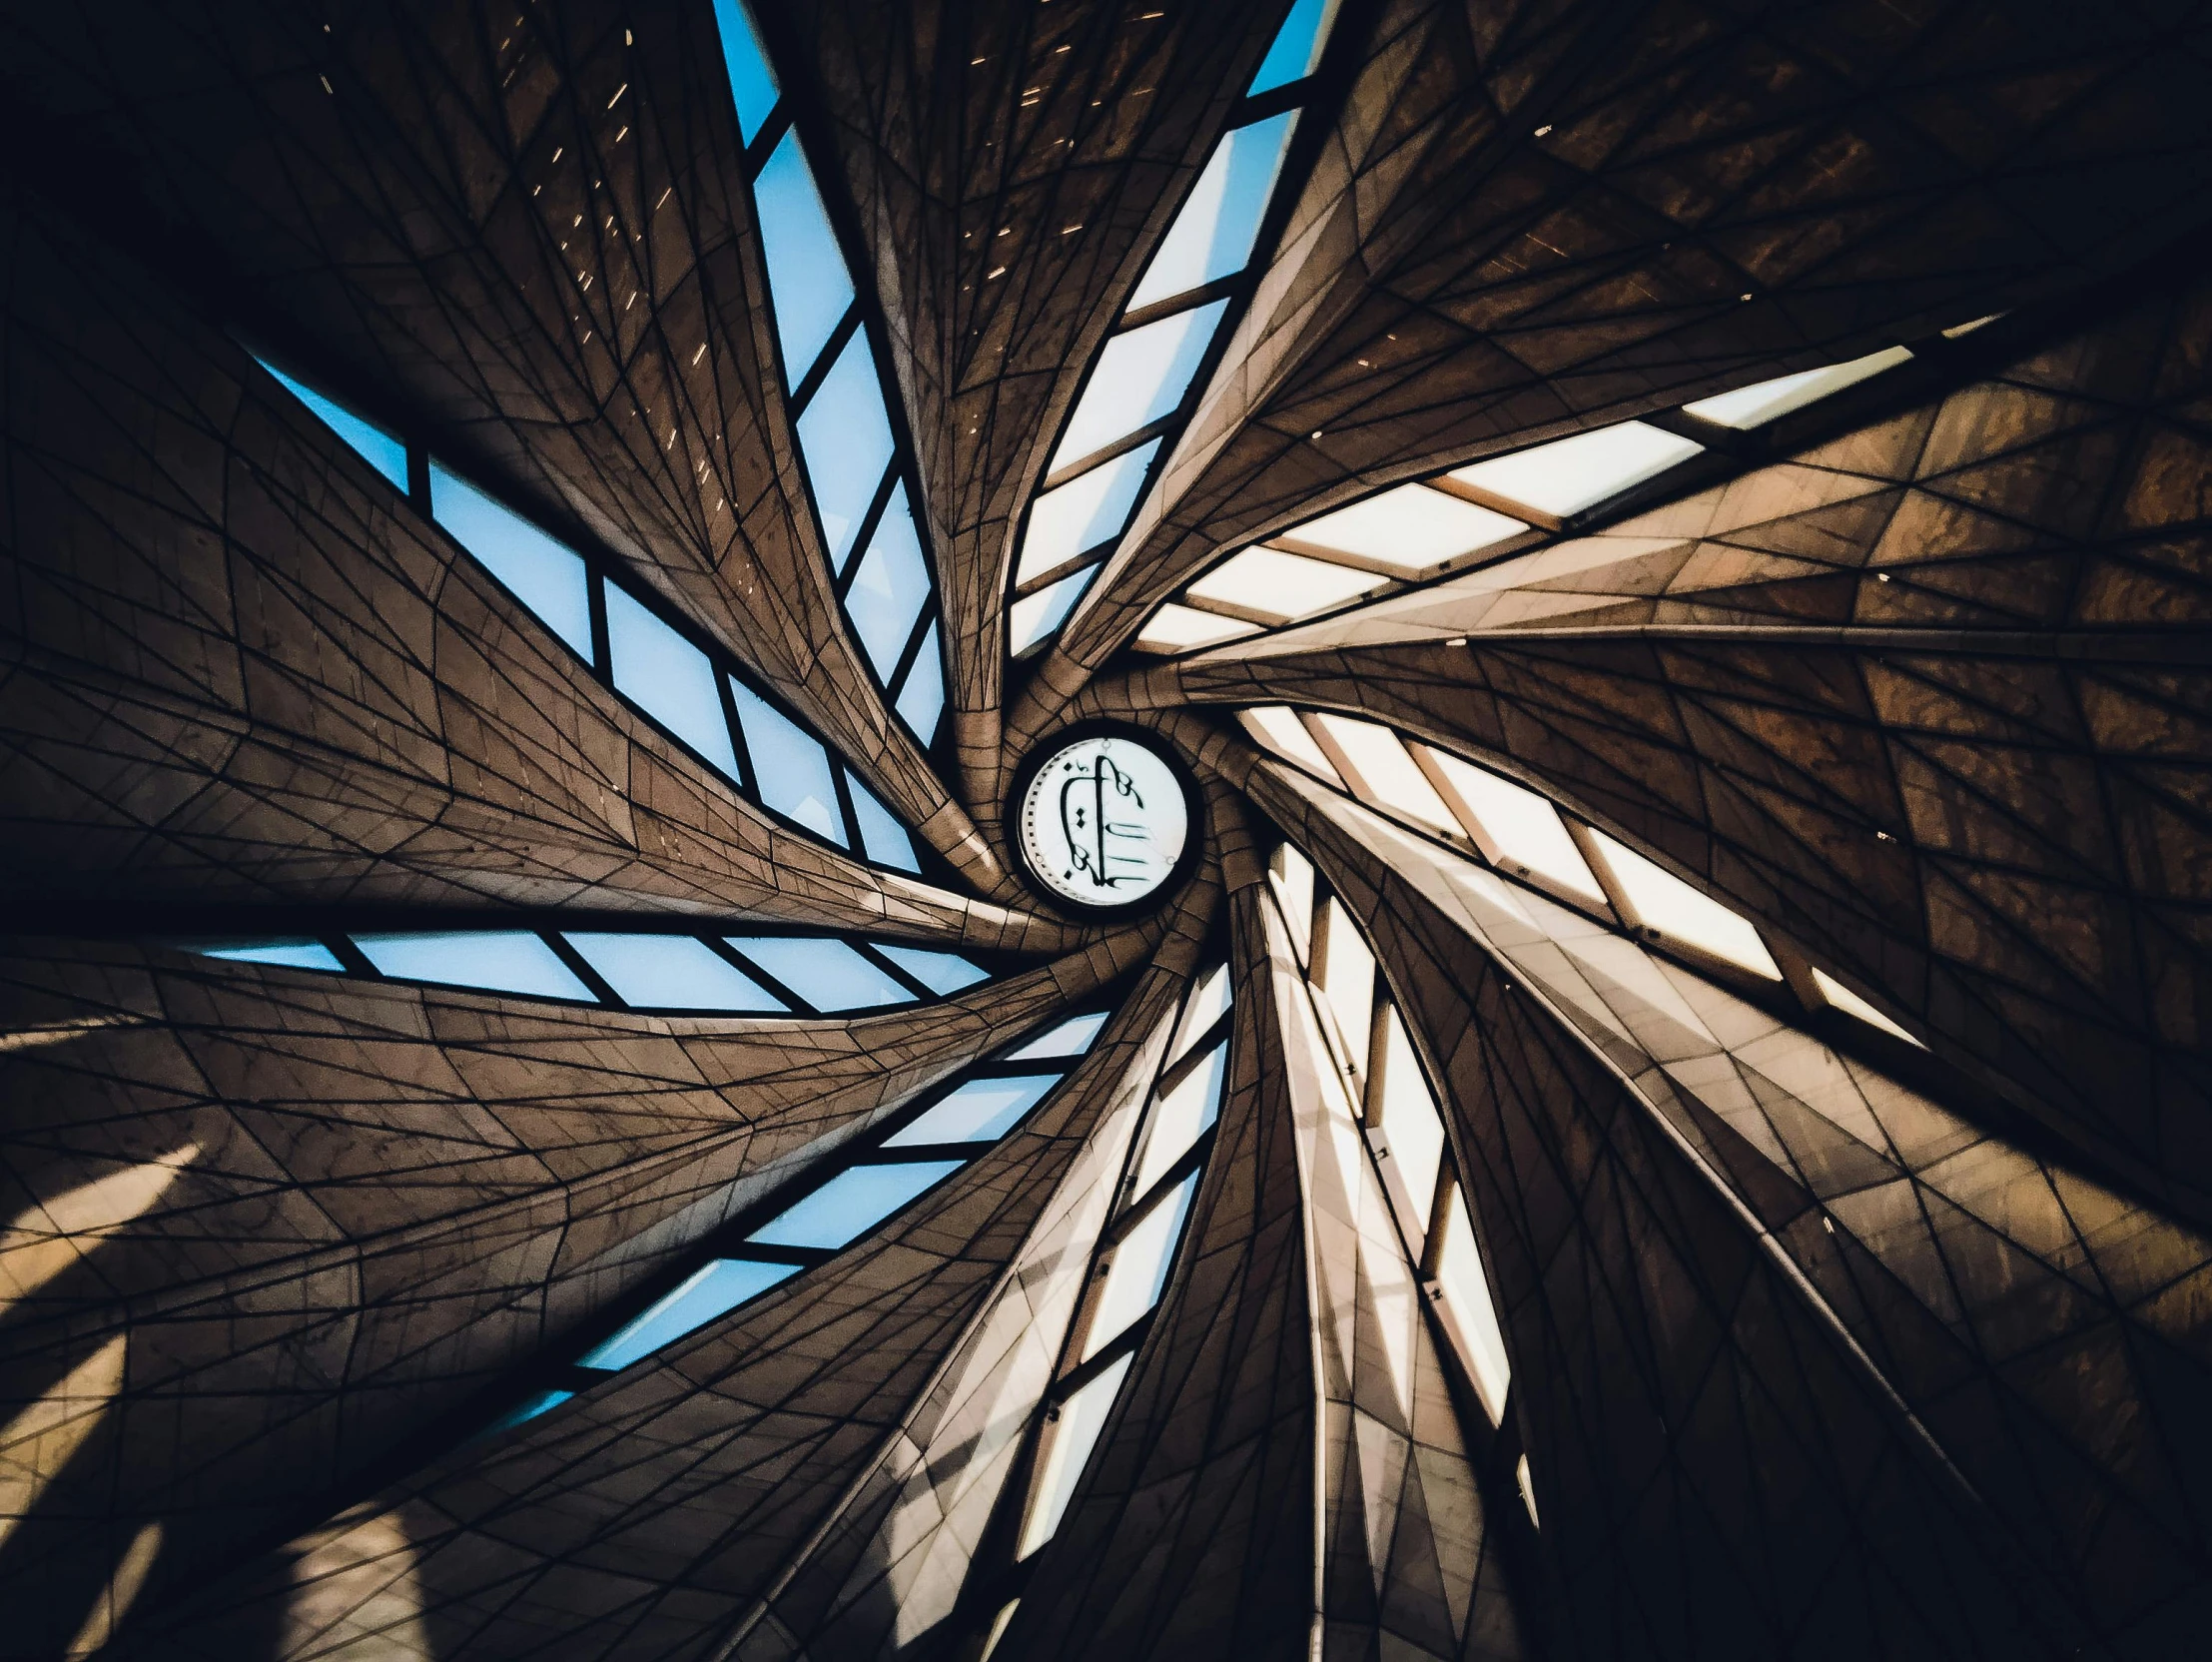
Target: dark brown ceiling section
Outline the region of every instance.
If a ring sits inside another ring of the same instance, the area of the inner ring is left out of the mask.
[[[1389,479],[1914,338],[2126,266],[2202,220],[2212,132],[2195,80],[2206,42],[2203,7],[2146,14],[2104,6],[1932,4],[1904,10],[1873,0],[1810,8],[1593,0],[1576,6],[1486,8],[1475,26],[1456,8],[1399,7],[1379,30],[1341,122],[1350,167],[1317,171],[1297,217],[1325,230],[1284,244],[1288,269],[1269,278],[1297,332],[1225,398],[1198,436],[1206,457],[1111,579],[1110,596],[1070,629],[1044,679],[1062,689],[1125,638],[1158,598],[1217,551]]]
[[[1467,1183],[1514,1368],[1513,1413],[1533,1470],[1564,1649],[1593,1656],[1923,1655],[2041,1655],[2087,1639],[2094,1630],[2056,1598],[1830,1319],[1616,1075],[1419,894],[1285,792],[1255,779],[1254,797],[1289,823],[1374,940],[1391,989],[1446,1091],[1452,1149]]]
[[[1279,0],[1132,7],[1121,0],[1062,0],[1050,6],[1000,6],[976,0],[844,0],[785,9],[779,19],[799,61],[809,66],[874,268],[924,481],[942,588],[953,710],[976,813],[994,819],[1005,642],[1002,606],[1021,509],[1040,478],[1078,385],[1287,7]]]
[[[2212,292],[2194,290],[2147,304],[1943,401],[1616,529],[1624,554],[1556,579],[1543,599],[1579,601],[1524,628],[1480,631],[1479,599],[1455,615],[1449,583],[1427,593],[1438,626],[1476,628],[1469,645],[1371,646],[1156,672],[1144,697],[1302,701],[1375,714],[1473,753],[1502,757],[1864,987],[1879,989],[2107,1169],[2201,1218],[2212,1208],[2212,1072],[2207,1066],[2206,819],[2208,547],[2206,365],[2212,358]]]
[[[516,1370],[885,1109],[1015,1038],[1100,983],[1082,957],[936,1005],[852,1022],[649,1017],[232,964],[123,945],[21,940],[0,966],[0,1093],[11,1106],[0,1217],[85,1217],[84,1185],[129,1185],[170,1164],[139,1217],[78,1239],[76,1262],[1,1312],[0,1422],[13,1422],[101,1344],[128,1345],[96,1431],[30,1517],[14,1520],[0,1564],[0,1598],[73,1628],[133,1531],[151,1517],[167,1520],[157,1598],[224,1566],[259,1535],[306,1510],[326,1516],[399,1447]]]
[[[559,5],[425,5],[330,12],[290,5],[149,6],[116,3],[14,13],[4,25],[20,122],[70,154],[62,195],[231,322],[255,333],[544,517],[600,539],[782,689],[933,843],[992,893],[1008,881],[879,699],[842,624],[795,463],[718,44],[708,6],[565,0]]]
[[[586,906],[780,918],[925,933],[958,931],[978,945],[1066,946],[1064,926],[876,871],[767,818],[629,710],[545,629],[229,342],[188,323],[118,264],[33,214],[10,219],[5,431],[11,481],[1,554],[11,570],[0,715],[7,877],[21,907],[110,910],[126,902]]]
[[[1188,964],[1156,968],[1063,1093],[934,1195],[843,1252],[543,1418],[407,1476],[349,1519],[364,1559],[396,1554],[378,1573],[410,1577],[430,1654],[490,1657],[709,1655],[840,1515],[891,1442],[932,1410],[927,1393],[974,1325],[1098,1119],[1116,1096],[1143,1035],[1179,992]],[[313,1648],[271,1646],[294,1596],[291,1561],[314,1537],[261,1560],[155,1629],[154,1654],[169,1656],[307,1655]],[[1199,915],[1210,911],[1218,890],[1209,880],[1192,898]]]

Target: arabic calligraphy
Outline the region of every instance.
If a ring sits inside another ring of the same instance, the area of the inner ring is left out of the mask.
[[[1189,804],[1181,778],[1150,747],[1130,737],[1097,735],[1074,739],[1044,761],[1031,777],[1017,810],[1021,853],[1032,875],[1051,892],[1082,905],[1108,908],[1131,904],[1154,891],[1172,875],[1184,851],[1189,831]]]

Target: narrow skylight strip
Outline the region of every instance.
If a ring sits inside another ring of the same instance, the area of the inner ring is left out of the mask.
[[[573,1002],[604,1003],[600,986],[625,1008],[703,1014],[835,1014],[915,1005],[934,997],[954,997],[990,980],[995,973],[962,954],[897,942],[823,935],[729,937],[643,931],[573,930],[550,936],[529,930],[460,929],[425,933],[365,933],[327,938],[283,937],[191,943],[191,950],[207,958],[324,973],[354,974],[362,963],[382,978]],[[349,963],[346,948],[361,955]]]
[[[1035,500],[1017,551],[1007,647],[1016,658],[1037,650],[1059,631],[1090,585],[1054,575],[1067,562],[1084,556],[1100,560],[1125,530],[1144,485],[1156,471],[1194,395],[1197,376],[1250,287],[1243,282],[1270,206],[1278,198],[1297,111],[1251,104],[1252,98],[1301,81],[1319,59],[1335,0],[1300,0],[1281,25],[1243,106],[1217,142],[1131,294],[1118,332],[1107,339],[1061,435],[1049,467],[1055,474],[1085,469]],[[1115,450],[1154,426],[1165,428],[1138,448]],[[1111,478],[1093,480],[1093,473],[1114,468]]]
[[[582,554],[432,457],[424,456],[430,516],[450,537],[616,692],[687,745],[750,799],[791,819],[838,848],[860,848],[873,862],[919,876],[922,866],[911,835],[882,802],[847,771],[851,821],[840,801],[828,752],[819,740],[750,687],[727,654],[702,642],[637,595],[627,581],[594,566]],[[927,634],[901,682],[901,713],[926,742],[933,736],[945,701],[933,595],[914,627],[927,617]],[[776,759],[801,758],[790,772],[746,772],[719,685],[725,678],[737,705],[757,712],[762,748]],[[330,401],[273,370],[271,374],[319,411],[345,412]],[[409,467],[401,444],[392,482],[404,492]],[[895,603],[911,604],[915,550],[901,576],[908,592]],[[604,653],[594,637],[594,610],[604,608]],[[879,478],[891,452],[888,424],[884,424]]]
[[[754,195],[779,342],[789,383],[795,388],[802,383],[856,299],[852,278],[795,129],[787,130],[754,180]]]
[[[743,141],[749,145],[773,112],[780,96],[779,84],[759,40],[756,28],[742,0],[714,0],[717,28]]]
[[[1594,828],[1590,835],[1625,898],[1631,922],[1651,933],[1716,957],[1763,978],[1780,982],[1784,977],[1753,924],[1654,862]]]
[[[1531,514],[1562,521],[1642,483],[1702,452],[1697,442],[1633,419],[1451,470],[1447,477]]]
[[[814,493],[825,548],[833,572],[843,572],[867,513],[896,454],[896,445],[876,366],[864,331],[854,331],[797,420],[796,431]]]
[[[1899,345],[1836,366],[1798,373],[1683,406],[1683,414],[1740,430],[1757,427],[1911,360],[1913,354]]]
[[[279,370],[263,359],[262,366],[330,428],[403,494],[408,490],[407,454],[403,441]]]
[[[1813,967],[1812,977],[1822,996],[1833,1006],[1917,1048],[1925,1050],[1924,1044],[1870,1003],[1819,968]]]

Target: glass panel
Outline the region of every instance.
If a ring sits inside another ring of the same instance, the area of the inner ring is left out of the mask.
[[[401,441],[262,360],[256,360],[351,447],[404,494],[408,490],[405,446]]]
[[[839,939],[791,937],[728,937],[731,947],[820,1012],[831,1013],[915,1003],[914,995],[850,945]]]
[[[1157,1303],[1172,1265],[1174,1251],[1200,1176],[1194,1171],[1175,1189],[1155,1204],[1115,1247],[1079,1361],[1088,1360]]]
[[[961,1169],[965,1161],[947,1160],[853,1167],[845,1171],[754,1233],[748,1240],[759,1245],[832,1249],[842,1247],[914,1200],[940,1180]]]
[[[755,181],[754,193],[763,249],[788,384],[797,389],[856,298],[847,268],[795,130],[785,132]]]
[[[696,937],[634,933],[566,932],[564,938],[627,1004],[637,1007],[745,1012],[782,1012],[788,1007]]]
[[[845,776],[865,857],[880,864],[912,874],[919,874],[921,868],[913,840],[905,828],[875,794],[848,769]]]
[[[1877,1008],[1815,966],[1811,972],[1817,987],[1830,1004],[1918,1048],[1926,1049],[1919,1040],[1880,1012]]]
[[[756,791],[767,807],[784,814],[838,846],[847,847],[847,836],[837,798],[831,760],[825,745],[733,677],[729,686],[745,738]]]
[[[1516,1467],[1516,1479],[1519,1490],[1532,1524],[1540,1529],[1541,1525],[1534,1491],[1529,1458],[1525,1453],[1519,1457]]]
[[[1230,132],[1221,139],[1127,304],[1133,312],[1241,271],[1247,263],[1296,117],[1287,112]]]
[[[1056,471],[1177,410],[1227,306],[1225,298],[1117,335],[1108,340],[1050,466]]]
[[[575,1392],[563,1389],[550,1389],[534,1392],[515,1407],[492,1421],[482,1434],[489,1435],[511,1428],[548,1411],[573,1397]]]
[[[1019,1598],[1004,1603],[997,1613],[978,1657],[978,1662],[989,1662],[996,1652],[997,1647],[1010,1625],[1020,1603]]]
[[[1893,347],[1843,364],[1798,373],[1683,406],[1683,413],[1740,430],[1753,428],[1910,360],[1913,354],[1901,347]]]
[[[931,592],[931,578],[904,485],[895,487],[883,516],[847,592],[845,602],[854,630],[880,680],[890,680]]]
[[[430,464],[431,514],[462,546],[577,654],[588,662],[593,657],[587,568],[581,556],[517,514],[434,463]]]
[[[895,448],[880,382],[864,331],[855,331],[795,424],[819,512],[824,542],[833,571],[842,571],[866,513],[880,487]]]
[[[1553,518],[1566,518],[1702,452],[1702,445],[1638,421],[1628,421],[1454,470],[1447,476]]]
[[[472,932],[356,935],[352,939],[378,972],[388,977],[533,996],[597,1003],[596,998],[538,935],[524,931],[482,931]]]
[[[874,942],[875,949],[939,995],[951,995],[989,979],[989,972],[956,954],[883,942]]]
[[[1303,964],[1310,959],[1311,945],[1314,873],[1311,863],[1296,849],[1287,843],[1277,844],[1269,862],[1269,882],[1285,915],[1299,961]]]
[[[1087,1052],[1108,1019],[1109,1012],[1096,1012],[1073,1017],[1009,1054],[1008,1060],[1033,1060],[1079,1056]]]
[[[1060,1405],[1018,1547],[1017,1559],[1026,1558],[1055,1535],[1134,1355],[1119,1357]]]
[[[715,671],[707,654],[618,586],[605,584],[612,672],[615,687],[733,780],[741,776],[715,682]]]
[[[610,1370],[622,1368],[689,1333],[797,1272],[796,1265],[721,1258],[709,1263],[582,1359],[583,1366]]]
[[[1385,806],[1449,835],[1462,835],[1462,827],[1393,731],[1377,725],[1325,713],[1315,713],[1308,717],[1339,750],[1339,772],[1348,772],[1348,781],[1354,792],[1372,803]]]
[[[1327,21],[1333,16],[1334,0],[1296,0],[1247,91],[1247,96],[1254,96],[1304,78],[1316,67],[1325,41]]]
[[[1524,522],[1420,484],[1409,484],[1384,492],[1294,527],[1283,536],[1301,546],[1353,555],[1381,563],[1406,576],[1421,575],[1445,563],[1518,535],[1529,528]]]
[[[1345,1050],[1340,1060],[1363,1078],[1367,1069],[1373,1016],[1375,960],[1350,915],[1333,896],[1324,904],[1322,933],[1313,979]]]
[[[1231,1006],[1231,987],[1227,965],[1216,966],[1202,977],[1186,1001],[1176,1035],[1167,1056],[1167,1062],[1176,1061],[1209,1032]]]
[[[932,622],[898,695],[896,705],[897,712],[926,744],[934,740],[945,703],[944,676],[938,624]]]
[[[1697,948],[1768,979],[1783,979],[1754,925],[1699,890],[1599,830],[1592,833],[1626,901],[1633,923]]]
[[[1193,598],[1255,612],[1278,624],[1307,616],[1382,588],[1391,578],[1290,552],[1255,546],[1242,550],[1189,585],[1186,593]]]
[[[1438,1272],[1444,1303],[1471,1347],[1475,1385],[1492,1422],[1499,1423],[1510,1383],[1510,1363],[1462,1194],[1455,1192],[1453,1204],[1446,1209]]]
[[[1217,1117],[1228,1047],[1224,1042],[1205,1054],[1170,1092],[1158,1099],[1151,1111],[1148,1132],[1133,1191],[1141,1196],[1196,1143]]]
[[[1518,867],[1541,876],[1602,905],[1603,892],[1553,804],[1539,794],[1443,751],[1429,750],[1428,754],[1444,775],[1446,786],[1472,822],[1470,831],[1493,846],[1495,863],[1510,869]]]
[[[298,939],[204,947],[199,949],[202,955],[218,959],[313,970],[343,972],[345,966],[340,959],[318,940]]]
[[[1342,786],[1342,780],[1335,767],[1293,711],[1284,705],[1247,707],[1238,712],[1238,720],[1263,747],[1294,762],[1333,785]]]
[[[1417,1222],[1417,1237],[1428,1231],[1446,1137],[1441,1117],[1396,1008],[1386,1009],[1382,1069],[1378,1102],[1381,1126]]]
[[[1017,657],[1056,632],[1102,568],[1097,564],[1073,573],[1035,594],[1016,602],[1009,613],[1010,652]]]
[[[1258,632],[1258,625],[1170,603],[1161,606],[1144,625],[1135,642],[1139,649],[1165,654],[1180,652],[1239,638]]]
[[[995,1141],[1025,1116],[1061,1081],[1059,1074],[968,1081],[914,1122],[884,1142],[886,1148],[909,1148],[942,1143]]]
[[[1153,439],[1039,497],[1033,507],[1019,563],[1017,582],[1026,582],[1112,538],[1126,522],[1160,440]]]
[[[727,73],[739,119],[742,140],[749,146],[778,100],[778,84],[746,8],[739,0],[714,0],[716,20]]]

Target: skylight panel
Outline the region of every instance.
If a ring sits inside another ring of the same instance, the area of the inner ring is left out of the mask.
[[[1228,1048],[1225,1042],[1214,1046],[1172,1089],[1157,1100],[1151,1111],[1143,1152],[1134,1183],[1134,1193],[1141,1196],[1194,1145],[1217,1118]]]
[[[354,935],[353,941],[378,972],[387,977],[526,996],[596,1003],[597,999],[537,934],[525,931],[457,932]]]
[[[846,942],[830,938],[780,937],[729,937],[729,944],[750,962],[815,1009],[825,1013],[839,1013],[915,1003],[915,996],[886,972]]]
[[[777,327],[788,381],[794,389],[802,382],[854,302],[856,291],[795,129],[785,133],[754,181],[754,198]]]
[[[1277,844],[1268,864],[1268,881],[1284,914],[1301,964],[1310,960],[1315,880],[1314,868],[1301,852],[1286,841]]]
[[[1453,470],[1448,477],[1553,519],[1565,519],[1647,480],[1703,451],[1698,443],[1633,419]]]
[[[944,677],[939,625],[933,620],[897,694],[895,709],[926,745],[933,741],[941,721],[945,700]]]
[[[402,441],[262,360],[256,360],[343,440],[404,494],[408,489],[406,450]]]
[[[1374,805],[1386,807],[1450,836],[1460,834],[1461,826],[1402,743],[1390,728],[1329,713],[1316,713],[1307,718],[1318,725],[1325,749],[1334,745],[1337,771],[1346,778],[1353,792]]]
[[[728,685],[745,739],[755,787],[764,804],[842,848],[848,845],[829,752],[820,741],[733,677]]]
[[[1926,1049],[1921,1041],[1883,1014],[1874,1006],[1817,967],[1812,968],[1813,980],[1824,998],[1833,1006],[1917,1048]]]
[[[282,967],[334,972],[342,972],[345,966],[330,949],[317,940],[302,938],[206,946],[198,949],[204,957]]]
[[[734,781],[741,776],[716,684],[715,669],[708,655],[618,585],[605,585],[612,679],[617,689]]]
[[[1013,655],[1020,656],[1052,635],[1061,625],[1101,569],[1095,565],[1074,572],[1042,590],[1015,603],[1009,614],[1010,650]]]
[[[845,606],[859,640],[880,681],[890,681],[931,593],[931,576],[903,484],[893,489],[891,498],[845,595]]]
[[[796,422],[796,433],[806,462],[832,570],[841,572],[894,454],[895,443],[874,361],[864,331],[855,330]]]
[[[874,949],[940,996],[950,996],[989,979],[989,973],[959,954],[878,941]]]
[[[867,860],[918,876],[922,869],[912,837],[901,823],[872,791],[848,768],[845,777],[863,852]]]
[[[1273,623],[1286,622],[1337,606],[1386,586],[1391,578],[1264,546],[1245,548],[1188,586],[1188,597],[1253,613]]]
[[[614,1335],[580,1359],[584,1367],[616,1371],[676,1341],[797,1272],[797,1265],[746,1259],[717,1259],[708,1263]]]
[[[1421,1069],[1396,1006],[1385,1009],[1380,1088],[1380,1122],[1395,1165],[1422,1233],[1428,1231],[1447,1137],[1439,1111]]]
[[[779,101],[779,87],[746,7],[738,0],[713,0],[717,27],[743,142],[749,146]]]
[[[1295,544],[1301,550],[1339,553],[1375,562],[1404,577],[1414,577],[1528,531],[1526,522],[1420,484],[1407,484],[1388,490],[1294,527],[1276,540]]]
[[[1108,1413],[1133,1358],[1133,1352],[1116,1359],[1060,1404],[1017,1549],[1017,1560],[1027,1558],[1056,1534],[1079,1479],[1103,1430]]]
[[[1554,805],[1547,798],[1451,754],[1431,749],[1426,756],[1443,775],[1443,795],[1455,799],[1469,830],[1495,865],[1536,874],[1600,906],[1604,903],[1603,891]]]
[[[1156,1305],[1166,1282],[1200,1174],[1194,1172],[1152,1206],[1115,1246],[1079,1359],[1086,1362]]]
[[[842,1247],[897,1212],[966,1163],[957,1160],[855,1166],[845,1171],[755,1232],[747,1241],[760,1246],[830,1249]]]
[[[1231,982],[1226,964],[1217,964],[1201,978],[1187,997],[1181,1019],[1166,1059],[1171,1065],[1211,1031],[1230,1007],[1232,994]]]
[[[1134,643],[1139,649],[1160,654],[1172,654],[1240,638],[1258,632],[1259,625],[1170,603],[1161,606],[1147,621]]]
[[[1753,924],[1603,832],[1592,829],[1594,838],[1627,904],[1631,922],[1770,980],[1781,981],[1783,976]]]
[[[1032,508],[1017,573],[1018,582],[1028,582],[1110,539],[1128,518],[1160,440],[1155,438],[1037,498]]]
[[[786,1012],[786,1005],[697,938],[682,935],[564,931],[565,939],[626,1005],[644,1009],[678,1009],[741,1013]]]
[[[1009,1054],[1008,1060],[1039,1060],[1078,1056],[1086,1054],[1108,1019],[1110,1013],[1102,1011],[1075,1016],[1061,1023]]]
[[[939,1144],[995,1141],[1033,1110],[1063,1077],[1057,1074],[968,1080],[922,1115],[883,1143],[885,1148],[916,1148]]]
[[[1323,921],[1312,981],[1329,1012],[1345,1048],[1344,1062],[1363,1077],[1367,1069],[1372,1028],[1376,969],[1374,957],[1358,927],[1339,901],[1331,896],[1323,905]]]
[[[429,468],[431,514],[461,545],[573,651],[588,662],[593,657],[588,570],[581,555],[433,461]]]
[[[1118,334],[1109,341],[1095,370],[1051,464],[1056,471],[1172,413],[1180,406],[1228,302],[1220,300]]]
[[[1246,93],[1251,97],[1300,80],[1312,73],[1317,66],[1336,7],[1336,0],[1296,0]]]
[[[1131,311],[1173,298],[1240,271],[1247,263],[1295,122],[1295,112],[1285,112],[1227,133],[1220,141],[1127,304]]]
[[[1304,726],[1294,711],[1284,705],[1246,707],[1237,712],[1239,722],[1263,747],[1301,766],[1334,786],[1342,787],[1343,782],[1335,766]]]
[[[1446,1210],[1438,1272],[1444,1302],[1471,1349],[1474,1380],[1486,1413],[1494,1424],[1501,1421],[1511,1381],[1511,1364],[1462,1195]]]
[[[1686,405],[1683,414],[1740,430],[1754,428],[1910,360],[1913,354],[1901,347],[1891,347],[1846,363],[1794,374]]]

